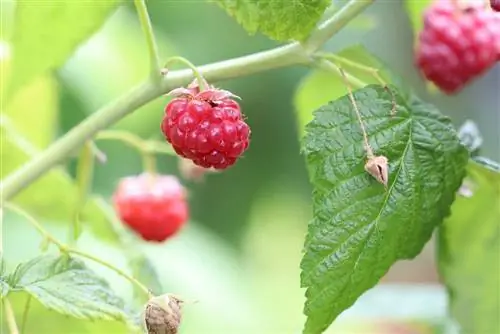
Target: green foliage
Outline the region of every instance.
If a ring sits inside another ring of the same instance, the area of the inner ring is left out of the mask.
[[[27,189],[15,197],[14,201],[34,215],[38,217],[65,224],[73,219],[75,210],[78,204],[79,196],[79,190],[71,177],[62,168],[55,168],[35,182]],[[0,177],[4,177],[27,161],[39,151],[18,132],[7,116],[3,115],[0,118],[0,126],[2,130],[2,168]],[[107,218],[92,198],[83,208],[80,218],[84,229],[88,227],[98,236],[106,240],[116,242],[116,235],[110,227]],[[58,203],[56,211],[53,206],[54,201]]]
[[[452,208],[452,214],[440,228],[439,239],[439,270],[449,291],[451,300],[450,307],[452,316],[457,320],[461,327],[463,333],[496,333],[500,332],[499,316],[500,312],[500,297],[498,293],[500,285],[500,264],[499,260],[500,248],[500,165],[485,165],[481,160],[469,162],[467,176],[464,181],[462,195],[458,197]]]
[[[297,114],[299,129],[301,133],[304,133],[306,124],[312,120],[313,116],[313,111],[330,101],[334,100],[345,94],[347,91],[341,77],[329,71],[321,69],[318,69],[311,72],[303,79],[298,87],[294,98],[294,102]],[[335,54],[339,59],[348,60],[349,63],[335,62],[339,65],[351,76],[366,84],[378,84],[379,82],[372,72],[352,66],[352,64],[357,64],[366,68],[370,68],[379,72],[380,77],[388,84],[392,83],[398,87],[405,97],[410,96],[410,89],[403,84],[401,78],[388,70],[383,62],[367,50],[364,46],[358,45],[354,45],[343,50]]]
[[[423,15],[424,11],[434,0],[405,0],[405,4],[406,10],[412,24],[413,30],[415,35],[419,33],[423,26]]]
[[[8,278],[4,271],[5,271],[3,258],[4,257],[0,258],[0,297],[2,298],[7,295],[10,289],[10,286],[8,282]]]
[[[397,111],[394,116],[389,116],[393,101],[392,97],[381,85],[370,85],[355,92],[354,96],[364,120],[371,146],[377,155],[385,155],[390,161],[388,190],[363,170],[366,159],[360,127],[349,99],[345,96],[322,107],[314,113],[314,119],[306,128],[307,134],[302,145],[313,186],[313,220],[309,225],[302,264],[301,285],[307,288],[304,312],[308,318],[303,333],[322,333],[340,313],[352,305],[361,294],[373,287],[397,260],[414,258],[420,252],[434,230],[448,214],[456,192],[464,175],[468,156],[466,149],[460,143],[450,120],[433,107],[414,98],[411,104],[391,87],[396,99]]]
[[[110,289],[108,283],[87,268],[83,262],[66,255],[47,254],[40,256],[18,266],[16,270],[10,275],[8,280],[13,290],[24,291],[28,293],[48,308],[63,314],[83,319],[126,320],[127,316],[123,300]]]
[[[318,22],[321,18],[324,11],[330,4],[331,0],[294,0],[296,1],[282,0],[265,1],[257,0],[216,0],[215,2],[220,6],[225,9],[227,13],[236,19],[250,34],[254,34],[258,31],[273,39],[280,41],[295,40],[303,40],[307,38]]]
[[[25,0],[18,0],[16,4],[12,42],[15,55],[10,73],[10,82],[8,96],[12,96],[19,88],[41,74],[49,70],[54,69],[62,65],[80,43],[84,41],[100,27],[109,15],[121,1],[117,0],[110,0],[94,3],[75,1],[64,1],[48,0],[39,5],[33,5],[33,1]],[[58,42],[48,44],[50,40]]]

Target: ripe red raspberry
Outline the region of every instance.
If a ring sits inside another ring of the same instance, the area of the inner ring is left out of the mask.
[[[165,114],[161,127],[166,139],[180,156],[192,160],[196,165],[206,168],[225,169],[234,164],[248,147],[250,138],[250,129],[243,119],[238,103],[230,97],[235,97],[232,93],[209,86],[207,90],[200,92],[197,82],[193,81],[187,88],[178,88],[168,94],[176,97],[166,106]]]
[[[437,0],[424,12],[424,26],[419,36],[419,43],[416,53],[416,62],[425,77],[436,85],[445,93],[450,94],[457,92],[465,85],[491,68],[500,56],[500,20],[497,14],[485,8],[484,4],[478,2],[471,4],[457,6],[452,0]]]
[[[490,4],[492,9],[495,11],[500,12],[500,0],[490,0]]]
[[[149,241],[161,242],[173,235],[188,221],[189,211],[186,199],[186,191],[175,176],[163,175],[153,175],[144,173],[137,176],[131,176],[121,179],[113,196],[113,200],[116,211],[119,217],[124,223],[141,236],[144,240]]]

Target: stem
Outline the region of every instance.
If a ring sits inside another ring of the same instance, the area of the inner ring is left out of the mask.
[[[175,88],[187,84],[192,75],[191,70],[181,70],[172,72],[158,84],[153,81],[149,81],[142,83],[121,97],[94,113],[59,139],[44,151],[34,157],[28,162],[4,179],[0,186],[0,204],[14,196],[54,166],[60,163],[99,131],[106,128],[136,109]],[[374,1],[350,0],[345,6],[316,30],[308,41],[304,44],[306,49],[299,43],[293,43],[266,51],[198,67],[198,69],[208,81],[216,81],[230,79],[269,70],[293,65],[310,64],[314,61],[308,53],[314,51],[335,34],[360,12]]]
[[[362,131],[364,142],[365,149],[367,153],[367,157],[370,158],[374,157],[373,151],[369,143],[369,142],[365,126],[363,121],[358,107],[353,95],[352,90],[352,89],[348,80],[345,73],[342,68],[339,67],[340,72],[343,78],[348,90],[348,95],[352,105],[354,109],[359,123]]]
[[[31,304],[31,299],[32,299],[31,295],[28,295],[24,310],[21,324],[21,328],[20,333],[23,334],[25,331],[28,315]]]
[[[160,65],[158,48],[155,40],[152,26],[145,2],[144,0],[134,0],[134,4],[136,8],[141,26],[146,39],[150,57],[151,77],[155,80],[160,80]]]
[[[145,294],[149,295],[151,294],[148,288],[136,279],[113,265],[92,255],[81,251],[76,249],[68,249],[68,253],[75,254],[93,261],[102,265],[112,270],[135,285],[142,290]]]
[[[168,59],[167,60],[164,66],[168,71],[168,69],[169,65],[174,62],[179,62],[184,64],[190,68],[193,72],[198,83],[200,90],[201,91],[202,91],[208,88],[205,80],[198,69],[195,65],[185,58],[177,56],[175,56]]]
[[[309,55],[315,52],[331,38],[330,30],[339,31],[348,23],[370,5],[372,4],[374,0],[351,0],[339,10],[335,12],[331,18],[325,21],[321,27],[311,34],[308,40],[305,42],[304,47],[307,51]]]
[[[344,78],[354,86],[358,88],[360,88],[364,87],[368,85],[366,82],[362,81],[355,77],[349,74],[344,72],[336,65],[329,61],[321,59],[316,64],[318,67],[331,72],[341,77],[342,78]]]
[[[15,319],[15,315],[11,305],[9,301],[5,296],[3,299],[4,306],[4,310],[6,319],[10,334],[19,334],[19,332],[17,324]]]
[[[92,255],[87,253],[70,247],[64,244],[59,241],[54,237],[33,217],[22,209],[10,203],[5,203],[4,207],[20,215],[25,218],[29,223],[37,229],[42,236],[48,240],[53,243],[59,248],[61,252],[73,254],[86,258],[102,265],[112,270],[129,281],[134,284],[139,288],[146,294],[150,297],[150,292],[148,288],[133,277],[129,275],[120,269],[111,264]]]

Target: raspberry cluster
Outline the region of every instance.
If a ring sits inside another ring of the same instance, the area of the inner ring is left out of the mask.
[[[424,26],[419,36],[419,44],[416,51],[416,62],[425,77],[436,85],[444,92],[450,94],[457,92],[462,89],[465,85],[491,68],[500,57],[500,18],[497,13],[487,9],[482,3],[460,4],[450,0],[437,0],[424,12]]]
[[[248,147],[250,138],[250,129],[244,120],[239,105],[233,98],[235,97],[232,93],[209,86],[207,90],[200,91],[196,81],[186,88],[178,88],[168,94],[174,96],[165,109],[165,115],[161,125],[162,131],[166,139],[180,156],[192,160],[196,165],[206,168],[225,169],[233,165]]]
[[[165,175],[153,175],[146,173],[138,175],[126,177],[121,179],[113,196],[113,200],[116,211],[120,219],[143,239],[147,241],[162,242],[176,233],[187,222],[189,215],[188,205],[186,201],[186,191],[175,176]]]

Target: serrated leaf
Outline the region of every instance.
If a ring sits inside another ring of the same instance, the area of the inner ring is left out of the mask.
[[[415,35],[419,33],[423,26],[423,15],[424,11],[434,0],[405,0],[405,5],[407,13],[412,24],[413,30]]]
[[[450,295],[450,310],[452,315],[461,326],[461,333],[467,334],[484,333],[500,333],[500,296],[499,292],[500,284],[500,263],[499,259],[500,247],[500,166],[487,165],[482,162],[472,161],[468,165],[467,174],[460,192],[463,196],[459,196],[452,207],[452,214],[440,228],[439,239],[439,270]]]
[[[87,268],[82,261],[65,255],[50,254],[41,256],[20,265],[11,276],[10,279],[13,289],[25,291],[35,298],[46,307],[60,313],[82,319],[122,320],[126,321],[126,314],[124,301],[113,292],[106,281]]]
[[[302,80],[295,93],[294,102],[297,114],[300,134],[304,134],[305,125],[313,119],[312,112],[330,101],[334,100],[347,93],[344,83],[341,77],[329,71],[317,69],[311,72]],[[412,94],[410,88],[403,84],[403,80],[396,74],[390,71],[382,61],[372,54],[362,45],[354,45],[343,50],[335,54],[335,55],[354,63],[364,66],[379,70],[379,74],[387,84],[392,84],[398,87],[405,97],[409,97]],[[367,84],[377,84],[379,83],[374,75],[370,73],[342,63],[339,63],[346,73]]]
[[[12,96],[19,88],[41,74],[61,66],[76,48],[99,28],[110,14],[122,0],[110,0],[97,2],[75,1],[66,1],[46,0],[35,5],[32,0],[18,0],[16,4],[12,42],[14,56],[10,76],[8,96]],[[48,41],[58,41],[52,44]]]
[[[348,308],[367,290],[373,287],[396,261],[416,257],[430,238],[434,228],[440,224],[449,211],[464,174],[468,156],[467,150],[461,145],[450,120],[432,106],[414,99],[411,105],[392,87],[397,103],[396,115],[390,116],[393,100],[383,87],[378,85],[370,85],[355,92],[354,96],[365,124],[370,142],[375,154],[386,156],[389,160],[389,184],[387,190],[365,171],[366,153],[363,146],[363,137],[353,108],[347,95],[322,107],[314,113],[314,120],[306,126],[307,134],[302,145],[313,186],[313,219],[309,226],[305,246],[305,253],[301,265],[301,285],[307,288],[304,312],[307,317],[304,333],[322,333],[342,311]]]
[[[226,12],[237,20],[250,34],[254,34],[258,31],[277,41],[297,40],[301,41],[307,38],[318,22],[321,18],[323,13],[330,4],[331,0],[293,0],[295,1],[283,0],[263,1],[257,0],[214,0],[218,5],[227,11]]]

